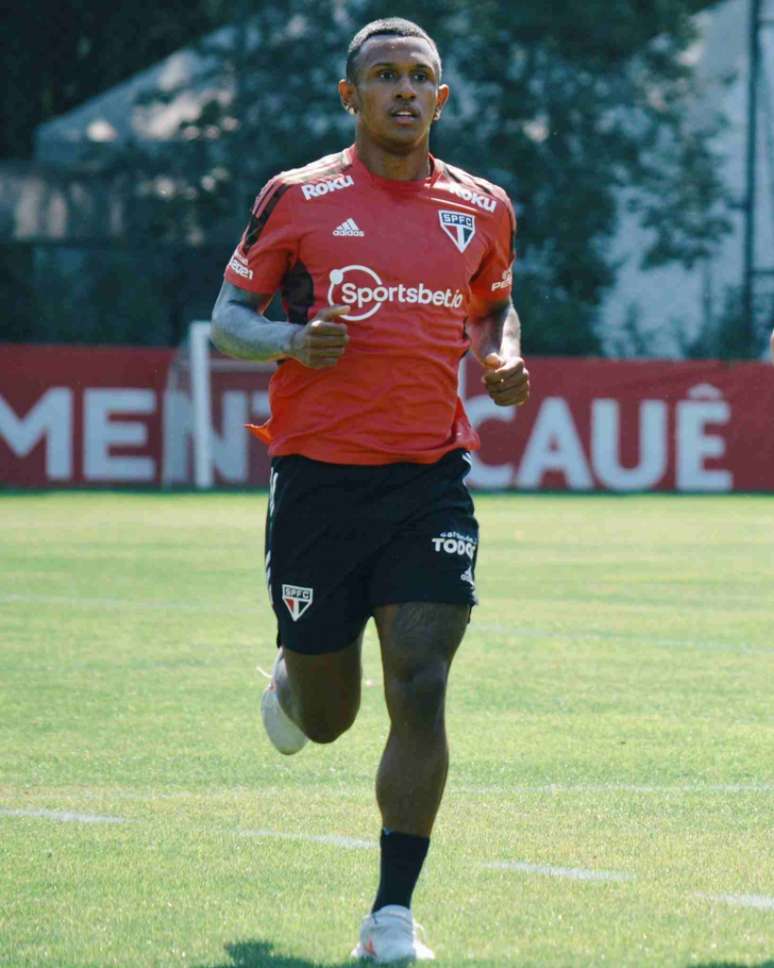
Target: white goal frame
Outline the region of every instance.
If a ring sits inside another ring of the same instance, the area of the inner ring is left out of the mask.
[[[189,353],[191,388],[192,420],[193,474],[194,486],[201,490],[212,489],[214,482],[214,476],[212,456],[212,419],[209,347],[212,329],[210,321],[195,321],[189,325]]]
[[[212,326],[209,321],[194,321],[189,324],[187,340],[187,352],[190,377],[192,461],[194,487],[199,490],[212,489],[215,484],[213,444],[212,372],[274,372],[275,363],[235,359],[211,358],[211,342]]]

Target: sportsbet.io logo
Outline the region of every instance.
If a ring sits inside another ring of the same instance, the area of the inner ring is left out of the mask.
[[[330,274],[330,284],[327,297],[329,305],[349,304],[353,310],[339,318],[353,322],[364,320],[374,315],[386,303],[442,307],[449,309],[459,309],[463,303],[463,293],[459,290],[430,290],[423,282],[410,286],[402,284],[386,286],[375,271],[368,267],[360,265],[352,265],[332,270]]]

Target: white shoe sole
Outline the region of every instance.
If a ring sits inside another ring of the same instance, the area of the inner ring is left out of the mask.
[[[263,693],[261,700],[261,715],[265,731],[273,746],[283,755],[292,755],[300,751],[307,743],[307,738],[298,726],[289,718],[280,705],[274,684],[273,679]]]

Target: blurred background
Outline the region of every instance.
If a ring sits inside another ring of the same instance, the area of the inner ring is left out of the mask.
[[[108,5],[100,0],[17,5],[0,39],[4,75],[0,139],[0,288],[4,311],[0,337],[3,341],[177,346],[193,319],[208,319],[225,265],[262,182],[278,170],[294,167],[351,143],[352,123],[340,108],[335,86],[343,72],[347,44],[356,29],[377,16],[401,15],[418,21],[438,41],[453,99],[432,140],[435,154],[504,185],[511,194],[520,220],[517,304],[526,324],[528,353],[620,357],[760,359],[774,323],[774,0],[594,0],[568,5],[529,0],[510,5],[488,0],[377,4],[366,0],[252,0],[172,0]]]

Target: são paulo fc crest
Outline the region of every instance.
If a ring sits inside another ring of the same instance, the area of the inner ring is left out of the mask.
[[[311,605],[313,600],[313,589],[308,587],[302,587],[284,584],[282,586],[282,598],[290,614],[293,621],[297,621]]]
[[[443,230],[449,237],[461,253],[465,251],[476,233],[476,220],[474,215],[451,210],[439,210],[440,223]]]

